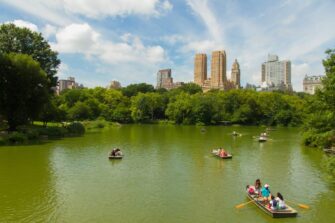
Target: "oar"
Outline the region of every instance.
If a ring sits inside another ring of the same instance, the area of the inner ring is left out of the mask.
[[[309,209],[310,207],[308,205],[304,204],[298,203],[291,201],[285,200],[288,202],[296,205],[300,207],[301,208],[305,209]]]
[[[251,200],[249,201],[235,206],[235,208],[239,209],[250,203],[254,201],[255,200]]]

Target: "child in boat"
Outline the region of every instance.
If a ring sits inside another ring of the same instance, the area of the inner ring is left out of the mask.
[[[263,188],[262,186],[261,193],[261,195],[265,201],[268,200],[269,200],[271,193],[269,189],[269,185],[267,184],[265,184]]]
[[[285,209],[286,207],[284,199],[282,195],[280,195],[282,194],[278,192],[277,195],[276,200],[278,203],[278,208],[281,209]]]
[[[271,199],[269,203],[269,208],[271,208],[271,210],[276,210],[278,207],[278,203],[274,196],[271,195]]]
[[[115,152],[115,156],[122,156],[122,154],[121,150],[117,148]]]
[[[254,187],[255,187],[255,193],[259,194],[259,196],[261,191],[262,185],[260,179],[256,179]]]
[[[224,157],[227,156],[227,152],[223,149],[222,148],[219,154],[220,157]]]
[[[255,187],[252,185],[247,185],[246,188],[247,192],[251,195],[255,194]]]

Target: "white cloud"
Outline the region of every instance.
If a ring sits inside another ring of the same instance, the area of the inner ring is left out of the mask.
[[[34,24],[27,21],[19,20],[15,20],[13,21],[9,21],[4,23],[11,23],[18,27],[23,28],[27,28],[31,30],[32,31],[37,32],[39,31],[38,27]]]
[[[167,11],[172,9],[172,4],[168,1],[161,2],[160,0],[98,0],[63,0],[65,9],[70,12],[82,15],[91,18],[98,19],[110,16],[122,16],[134,14],[139,15],[146,15],[150,16],[155,15],[159,15],[160,9]]]
[[[211,35],[211,36],[215,41],[220,43],[224,42],[223,39],[222,30],[222,26],[220,26],[216,17],[209,7],[207,3],[209,1],[205,0],[187,0],[188,5],[189,5],[194,12],[199,15]]]
[[[223,47],[222,45],[210,40],[205,40],[201,41],[193,41],[189,42],[182,47],[181,50],[183,52],[188,52],[205,53],[214,50],[219,50],[223,49]]]
[[[143,64],[150,63],[159,63],[167,60],[166,54],[163,48],[159,45],[153,46],[145,46],[142,42],[140,38],[129,33],[127,33],[121,37],[122,42],[115,42],[111,40],[105,40],[101,38],[101,34],[95,31],[89,24],[85,23],[83,24],[72,24],[58,31],[56,35],[56,43],[51,44],[53,48],[61,53],[81,53],[89,58],[93,57],[98,58],[109,64],[126,63],[130,62]]]
[[[88,56],[93,53],[94,49],[98,43],[99,34],[92,29],[87,23],[82,24],[73,24],[69,25],[57,32],[56,36],[57,44],[52,44],[54,49],[60,52],[65,53],[82,53]]]
[[[43,36],[46,38],[48,38],[53,35],[57,33],[58,28],[55,26],[48,24],[47,25],[46,24],[42,30]]]
[[[64,25],[70,23],[70,22],[73,18],[72,16],[64,12],[63,0],[54,0],[50,1],[40,0],[31,0],[27,1],[17,0],[0,0],[0,2],[2,2],[15,8],[25,12],[34,16],[38,18],[41,18],[45,20],[50,22],[51,24]]]

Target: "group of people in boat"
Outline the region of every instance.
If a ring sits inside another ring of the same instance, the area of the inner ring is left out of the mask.
[[[217,156],[224,157],[228,156],[228,152],[225,151],[225,149],[221,148],[217,150],[216,153]]]
[[[254,197],[258,199],[256,200],[263,203],[263,204],[268,206],[271,210],[275,210],[286,209],[286,207],[284,199],[281,193],[277,193],[276,197],[271,194],[268,183],[263,186],[260,180],[261,179],[257,179],[254,185],[247,185],[246,188],[247,192]]]
[[[110,155],[113,156],[122,156],[123,155],[120,149],[119,148],[115,148],[111,151]]]
[[[262,134],[261,132],[260,137],[267,137],[269,135],[265,132],[263,133]]]

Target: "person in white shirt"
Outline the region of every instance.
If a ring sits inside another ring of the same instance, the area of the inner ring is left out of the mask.
[[[285,209],[286,207],[284,199],[282,195],[280,195],[282,194],[278,192],[277,194],[276,201],[277,199],[279,209]]]

